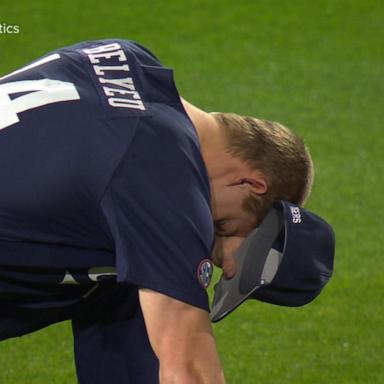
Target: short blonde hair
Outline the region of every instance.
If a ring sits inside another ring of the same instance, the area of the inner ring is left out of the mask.
[[[244,202],[244,208],[253,212],[260,222],[275,200],[284,200],[299,205],[303,205],[310,194],[314,176],[313,163],[308,149],[301,138],[292,131],[279,123],[231,113],[211,113],[223,129],[228,143],[228,151],[250,165],[252,168],[260,170],[266,179],[268,187],[267,192],[263,195],[251,194]]]

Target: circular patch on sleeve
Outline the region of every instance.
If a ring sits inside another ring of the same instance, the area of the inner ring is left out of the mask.
[[[198,267],[197,272],[198,279],[202,287],[205,289],[208,287],[211,281],[213,273],[213,264],[210,259],[205,259],[200,262],[200,263]]]

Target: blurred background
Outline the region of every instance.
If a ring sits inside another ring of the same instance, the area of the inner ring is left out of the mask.
[[[384,165],[383,112],[384,70],[384,2],[377,0],[247,0],[188,0],[156,0],[91,2],[87,1],[0,0],[0,76],[9,72],[54,49],[84,40],[115,37],[136,40],[154,52],[166,66],[174,68],[177,86],[184,98],[208,111],[229,111],[279,121],[302,135],[312,153],[316,170],[316,179],[312,196],[306,207],[325,218],[335,227],[337,242],[334,276],[322,295],[314,302],[302,308],[284,308],[258,302],[248,302],[214,328],[228,384],[317,383],[358,384],[384,383],[383,320],[384,278],[384,238],[381,234],[384,214],[382,201]],[[75,383],[70,323],[63,323],[22,338],[9,340],[0,344],[0,384]],[[4,26],[19,26],[10,30]]]

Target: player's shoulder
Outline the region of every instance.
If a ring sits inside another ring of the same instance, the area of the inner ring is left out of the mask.
[[[154,53],[143,45],[133,40],[129,40],[118,38],[110,38],[106,39],[87,40],[57,49],[55,52],[69,55],[74,54],[79,52],[92,53],[111,51],[122,50],[126,54],[132,56],[141,64],[159,66],[161,65],[160,60],[156,57]]]
[[[151,98],[147,98],[147,90],[150,94],[151,85],[146,81],[147,77],[142,68],[163,68],[157,58],[146,48],[135,41],[113,38],[110,39],[90,40],[81,42],[76,44],[61,48],[56,51],[63,59],[63,66],[68,67],[66,72],[71,74],[78,79],[83,79],[84,87],[87,88],[90,80],[100,97],[108,118],[123,117],[139,117],[150,116],[149,105]]]

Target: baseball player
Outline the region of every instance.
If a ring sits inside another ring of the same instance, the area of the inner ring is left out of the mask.
[[[312,161],[301,139],[281,124],[233,114],[205,112],[182,99],[177,91],[171,69],[163,67],[153,54],[135,42],[112,39],[85,42],[52,52],[24,67],[0,78],[0,178],[0,340],[23,335],[63,320],[72,320],[77,376],[81,384],[110,382],[141,384],[162,383],[225,383],[211,328],[206,290],[212,275],[212,261],[221,266],[227,279],[236,275],[235,251],[251,231],[258,226],[275,201],[282,199],[301,206],[309,195],[313,177]]]

